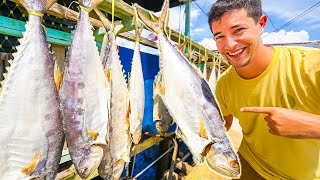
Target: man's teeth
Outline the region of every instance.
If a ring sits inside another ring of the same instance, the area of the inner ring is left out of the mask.
[[[229,52],[229,54],[233,56],[236,55],[240,54],[241,53],[243,49],[241,49],[233,53]]]

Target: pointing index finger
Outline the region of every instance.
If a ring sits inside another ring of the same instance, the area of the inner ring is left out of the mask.
[[[249,112],[258,113],[271,114],[273,112],[273,108],[271,107],[243,107],[239,110],[242,112]]]

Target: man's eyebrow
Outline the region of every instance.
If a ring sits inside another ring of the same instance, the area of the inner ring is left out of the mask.
[[[233,29],[241,26],[244,24],[238,24],[233,26],[229,29]],[[222,33],[220,32],[215,33],[213,35],[214,37]]]
[[[213,35],[214,37],[222,33],[220,32],[215,33]]]
[[[244,24],[238,24],[233,26],[229,29],[233,29],[243,25]]]

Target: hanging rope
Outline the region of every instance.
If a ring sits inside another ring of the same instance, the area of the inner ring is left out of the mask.
[[[112,0],[112,22],[111,31],[114,31],[114,8],[115,10],[114,6],[115,4],[114,0]]]

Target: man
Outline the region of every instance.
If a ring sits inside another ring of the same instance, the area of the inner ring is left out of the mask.
[[[261,36],[267,21],[267,16],[262,14],[261,0],[217,0],[210,10],[208,22],[220,53],[232,66],[224,72],[217,84],[216,96],[226,123],[227,130],[231,126],[233,117],[238,118],[243,131],[243,139],[239,149],[239,154],[242,167],[242,174],[241,179],[320,179],[320,71],[320,50],[300,47],[270,47],[263,45]]]

